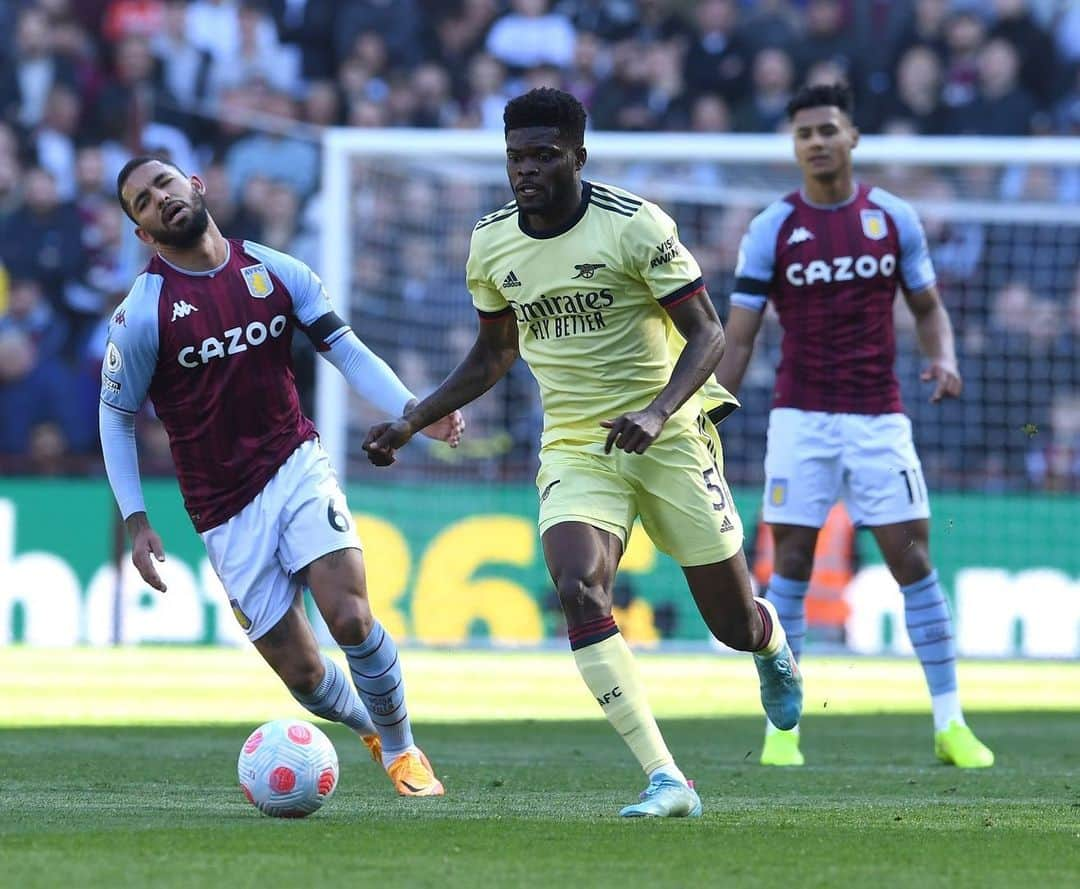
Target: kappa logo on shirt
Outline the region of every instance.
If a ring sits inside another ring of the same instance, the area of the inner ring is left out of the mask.
[[[185,318],[192,313],[198,311],[198,308],[183,300],[173,303],[173,311],[171,321],[174,322],[179,318]]]
[[[789,245],[799,244],[814,239],[813,235],[807,228],[800,226],[793,230],[786,243]]]

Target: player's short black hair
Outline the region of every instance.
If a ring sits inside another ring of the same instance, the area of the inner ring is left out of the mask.
[[[786,111],[789,120],[793,119],[798,111],[809,108],[827,106],[837,107],[847,115],[849,119],[853,118],[854,108],[854,97],[851,89],[844,81],[830,84],[817,84],[802,87],[787,104]]]
[[[185,179],[187,174],[174,163],[166,158],[154,155],[139,155],[126,162],[118,174],[116,184],[117,199],[125,213],[134,221],[131,211],[123,198],[122,189],[127,179],[134,170],[150,162],[159,162],[176,170]]]
[[[561,90],[548,87],[539,87],[508,101],[504,111],[504,132],[527,127],[553,127],[559,130],[559,138],[575,147],[583,146],[587,114],[581,102],[571,94]]]

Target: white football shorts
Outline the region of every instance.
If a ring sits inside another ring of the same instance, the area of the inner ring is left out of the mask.
[[[770,414],[765,461],[766,482],[762,516],[767,523],[821,528],[833,503],[842,498],[855,525],[872,527],[930,518],[930,507],[920,462],[914,446],[910,419],[902,413],[871,415],[809,411],[790,408],[774,408]]]
[[[345,548],[361,548],[345,497],[338,484],[327,455],[317,439],[301,443],[252,502],[227,521],[201,534],[210,562],[226,590],[234,615],[250,639],[255,641],[275,626],[291,605],[300,586],[295,574],[321,556]]]

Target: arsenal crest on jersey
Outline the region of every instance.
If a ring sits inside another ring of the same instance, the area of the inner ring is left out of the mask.
[[[860,211],[862,229],[866,237],[875,240],[880,240],[886,237],[887,233],[887,228],[884,211],[873,209],[864,209]]]
[[[260,263],[252,266],[246,267],[241,270],[249,293],[256,298],[263,299],[273,292],[274,284],[264,264]]]

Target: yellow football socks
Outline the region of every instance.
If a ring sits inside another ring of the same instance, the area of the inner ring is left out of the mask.
[[[579,672],[609,721],[622,737],[640,763],[645,772],[650,775],[658,768],[673,765],[673,759],[661,735],[648,703],[635,661],[622,636],[616,630],[614,634],[573,651]]]

